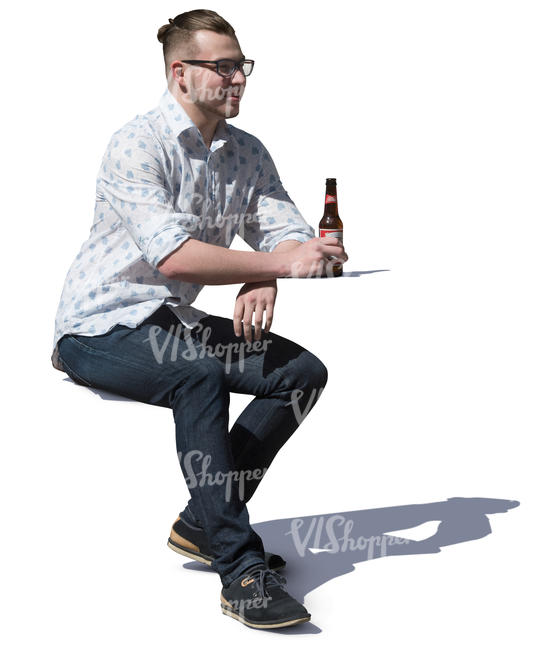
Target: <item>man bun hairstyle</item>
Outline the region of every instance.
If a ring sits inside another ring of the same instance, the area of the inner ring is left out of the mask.
[[[186,46],[189,51],[189,56],[195,58],[196,47],[194,41],[195,32],[199,30],[209,30],[236,38],[235,31],[227,21],[213,10],[199,9],[180,14],[174,18],[169,18],[169,22],[158,29],[157,38],[163,45],[163,53],[167,78],[169,77],[170,65],[175,58],[174,54],[180,47]]]

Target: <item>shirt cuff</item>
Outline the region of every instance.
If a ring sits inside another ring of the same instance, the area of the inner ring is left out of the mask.
[[[275,243],[272,243],[269,247],[269,252],[272,252],[280,243],[291,240],[297,241],[301,243],[308,241],[313,238],[312,236],[300,233],[296,234],[292,234],[287,236],[280,240]]]
[[[171,225],[162,229],[152,237],[147,249],[146,260],[151,265],[156,268],[159,263],[168,255],[178,248],[183,242],[192,237],[184,226],[176,225]]]

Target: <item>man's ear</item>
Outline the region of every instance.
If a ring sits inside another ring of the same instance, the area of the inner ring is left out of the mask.
[[[176,81],[182,74],[183,76],[183,67],[180,63],[180,66],[173,62],[173,64],[171,64],[171,68],[173,75],[173,77]]]
[[[185,66],[181,62],[177,61],[173,61],[171,64],[169,74],[170,78],[174,80],[176,83],[185,82],[184,75]]]

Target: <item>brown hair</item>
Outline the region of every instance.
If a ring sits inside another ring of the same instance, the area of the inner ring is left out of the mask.
[[[170,64],[174,59],[173,54],[179,45],[185,45],[189,48],[190,56],[194,56],[197,49],[194,42],[195,32],[199,30],[209,30],[236,38],[235,31],[227,21],[213,10],[199,9],[180,14],[158,29],[157,38],[163,45],[163,53],[167,78],[169,74]]]

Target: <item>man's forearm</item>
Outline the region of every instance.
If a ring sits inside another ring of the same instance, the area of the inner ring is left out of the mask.
[[[289,251],[301,245],[301,242],[294,240],[286,240],[281,242],[273,249],[273,253],[281,252],[281,253]]]
[[[158,269],[166,276],[172,279],[208,285],[217,285],[263,281],[277,278],[287,274],[288,270],[284,258],[284,253],[300,242],[288,241],[282,242],[276,246],[272,253],[240,251],[232,250],[190,238],[175,251],[168,256],[158,265]]]

